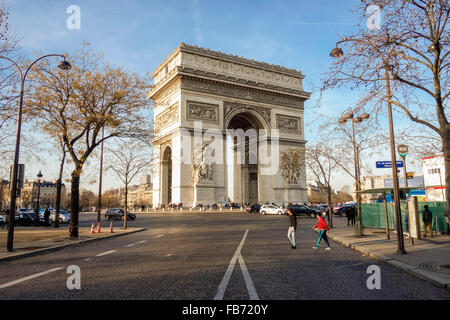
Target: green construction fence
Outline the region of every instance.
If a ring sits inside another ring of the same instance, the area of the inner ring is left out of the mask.
[[[385,229],[385,220],[384,203],[364,204],[361,204],[361,213],[362,225],[363,227]],[[422,214],[425,205],[428,205],[433,215],[432,225],[433,231],[446,233],[447,229],[447,225],[444,214],[446,206],[446,202],[418,202],[419,210],[419,215],[421,232],[423,229]],[[396,229],[395,220],[395,208],[392,202],[387,202],[387,212],[390,229]],[[405,222],[406,202],[402,201],[401,204],[402,220],[403,230],[407,230]]]

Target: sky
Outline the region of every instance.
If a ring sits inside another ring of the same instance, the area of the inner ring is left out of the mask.
[[[7,0],[6,4],[10,9],[10,27],[16,31],[23,53],[31,58],[38,49],[44,53],[62,53],[76,51],[84,40],[88,42],[93,50],[104,53],[105,60],[143,75],[154,70],[181,42],[300,70],[305,76],[304,89],[313,93],[312,97],[305,105],[305,128],[306,140],[313,143],[319,114],[335,114],[337,118],[346,109],[357,101],[357,97],[344,89],[329,91],[322,99],[320,109],[316,109],[317,93],[314,88],[320,85],[320,79],[333,62],[329,53],[341,36],[352,32],[359,21],[357,16],[349,11],[360,4],[360,0],[319,0],[273,1],[253,0],[227,1],[205,0],[126,1],[102,0],[91,1]],[[66,11],[70,5],[78,5],[81,13],[80,29],[67,29],[66,22],[70,15]],[[103,190],[120,185],[119,181],[110,173],[105,173]],[[57,178],[57,168],[51,164],[43,168],[46,178]],[[336,189],[353,183],[350,177],[342,176],[333,183]],[[30,166],[25,176],[31,180],[41,168]],[[390,170],[378,169],[377,174],[387,174]],[[390,155],[380,155],[380,160],[390,160]],[[97,185],[85,186],[97,191]],[[398,124],[406,125],[403,121]]]

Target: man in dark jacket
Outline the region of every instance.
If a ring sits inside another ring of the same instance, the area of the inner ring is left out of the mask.
[[[430,233],[430,237],[433,237],[432,224],[432,213],[429,209],[428,205],[426,205],[424,206],[424,210],[422,213],[422,218],[424,226],[424,237],[427,237],[427,228],[429,228]]]
[[[296,237],[295,235],[297,224],[296,216],[292,213],[292,210],[289,206],[287,210],[290,225],[289,227],[287,236],[291,243],[291,247],[292,249],[296,249]]]

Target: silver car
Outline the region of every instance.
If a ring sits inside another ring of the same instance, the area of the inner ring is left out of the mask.
[[[262,205],[260,209],[260,213],[264,215],[269,214],[276,214],[280,215],[285,214],[287,213],[286,209],[273,205]]]

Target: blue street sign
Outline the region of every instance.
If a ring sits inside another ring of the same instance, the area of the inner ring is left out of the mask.
[[[376,168],[392,168],[392,161],[376,161]],[[403,166],[403,161],[396,161],[396,164],[398,168],[402,168]]]

